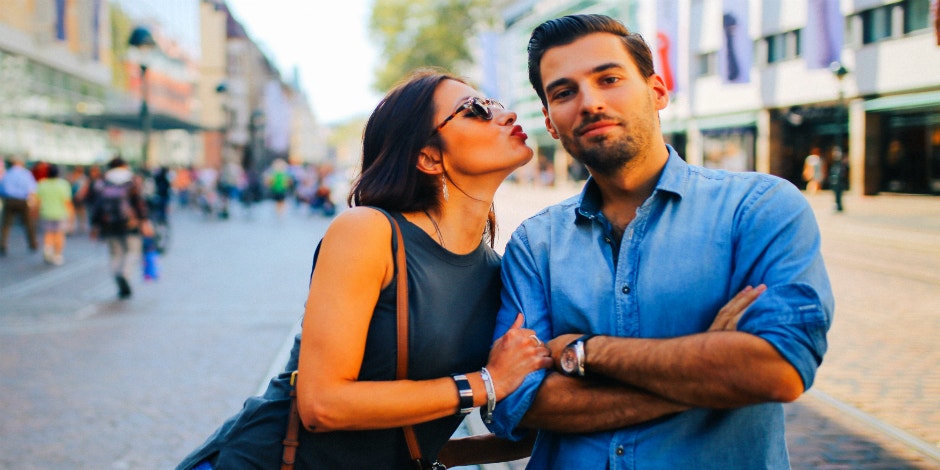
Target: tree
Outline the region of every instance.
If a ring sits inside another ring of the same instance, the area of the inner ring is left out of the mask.
[[[374,0],[369,28],[372,39],[379,43],[380,57],[386,61],[377,67],[374,88],[381,92],[386,91],[410,72],[419,67],[436,66],[457,74],[473,63],[473,58],[469,42],[481,28],[489,24],[493,18],[490,0]]]

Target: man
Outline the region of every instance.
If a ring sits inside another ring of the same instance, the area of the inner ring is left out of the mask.
[[[843,154],[841,147],[837,146],[833,146],[832,151],[832,157],[833,161],[830,166],[829,177],[829,184],[833,192],[835,201],[835,212],[841,212],[844,210],[843,203],[843,194],[848,185],[848,167]]]
[[[123,299],[131,298],[132,292],[129,280],[132,270],[141,259],[142,249],[142,236],[150,236],[153,232],[148,218],[146,202],[142,196],[142,188],[128,164],[120,157],[114,157],[107,165],[108,169],[101,180],[96,183],[94,206],[92,210],[91,222],[93,226],[92,236],[101,236],[107,243],[109,251],[110,268],[118,287],[118,298]]]
[[[820,238],[812,211],[796,186],[767,174],[726,172],[688,165],[663,141],[657,112],[669,103],[664,81],[654,73],[650,51],[644,40],[605,15],[578,15],[552,20],[534,29],[529,45],[529,77],[543,104],[547,130],[592,173],[581,194],[535,214],[515,231],[503,257],[503,302],[495,335],[504,333],[516,312],[524,312],[527,326],[549,339],[557,367],[567,373],[542,371],[529,375],[520,388],[496,406],[492,430],[499,436],[519,439],[531,429],[541,430],[528,467],[557,469],[680,468],[788,468],[782,402],[792,401],[810,387],[823,356],[833,309],[831,289],[819,250]],[[738,302],[751,305],[742,315],[719,313],[721,306]]]
[[[0,180],[0,196],[2,196],[3,206],[2,226],[0,226],[0,255],[6,255],[9,231],[14,222],[14,217],[19,217],[26,231],[29,249],[35,252],[38,248],[34,216],[36,201],[35,195],[37,186],[36,180],[31,172],[25,168],[23,160],[14,156],[11,160],[11,166]]]

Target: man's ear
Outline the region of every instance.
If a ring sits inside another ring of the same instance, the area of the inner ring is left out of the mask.
[[[650,92],[658,110],[665,109],[669,103],[669,92],[664,80],[660,75],[654,74],[647,80],[650,87]]]
[[[547,130],[552,137],[557,140],[560,138],[556,129],[555,129],[548,112],[547,108],[543,107],[542,110],[543,114],[545,117],[545,125]]]
[[[443,161],[440,155],[440,151],[429,147],[425,147],[418,156],[417,165],[418,170],[424,173],[432,175],[442,174],[444,172]]]

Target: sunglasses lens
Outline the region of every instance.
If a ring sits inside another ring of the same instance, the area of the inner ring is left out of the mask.
[[[486,120],[490,120],[494,117],[489,107],[483,101],[479,100],[473,100],[469,108],[471,112],[478,117]]]

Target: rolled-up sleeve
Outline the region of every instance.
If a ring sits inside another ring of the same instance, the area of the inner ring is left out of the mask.
[[[541,281],[538,267],[535,262],[525,236],[525,227],[520,227],[513,235],[505,250],[502,260],[502,305],[497,317],[494,340],[500,337],[510,328],[518,313],[522,312],[525,317],[524,327],[534,330],[539,337],[547,340],[553,337],[544,285]],[[534,400],[539,388],[548,373],[544,370],[539,370],[528,375],[518,389],[498,403],[495,409],[493,422],[487,426],[494,433],[501,437],[514,440],[522,439],[528,432],[517,427]]]
[[[792,284],[771,287],[752,305],[738,323],[738,330],[756,335],[769,342],[799,373],[804,385],[804,390],[808,390],[813,384],[816,372],[827,349],[826,335],[830,323],[829,318],[817,292],[813,287],[805,284]]]
[[[814,214],[802,194],[789,183],[779,182],[762,191],[752,193],[738,227],[738,266],[735,273],[745,281],[736,285],[753,285],[764,283],[768,288],[747,311],[738,324],[738,330],[756,335],[768,341],[800,373],[806,391],[812,386],[816,372],[827,349],[826,335],[831,324],[834,311],[834,299],[820,250],[821,238]]]

